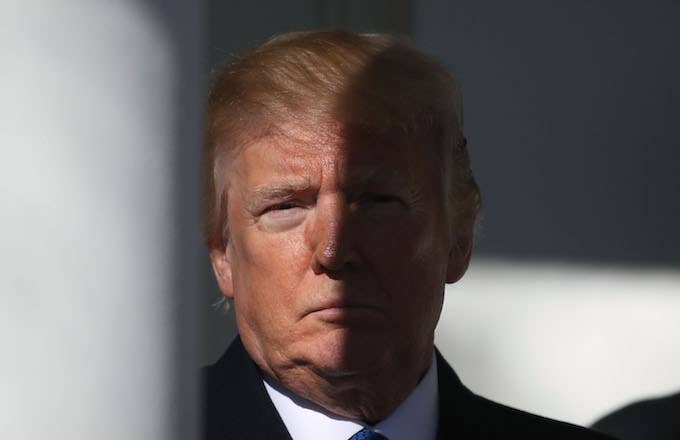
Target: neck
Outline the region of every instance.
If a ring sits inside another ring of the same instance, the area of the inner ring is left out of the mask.
[[[388,417],[409,395],[416,387],[431,365],[433,347],[430,351],[414,358],[401,357],[384,363],[381,367],[367,371],[338,373],[319,370],[310,365],[296,365],[276,373],[267,368],[260,367],[267,376],[297,395],[319,406],[330,413],[346,418],[362,421],[372,426]]]

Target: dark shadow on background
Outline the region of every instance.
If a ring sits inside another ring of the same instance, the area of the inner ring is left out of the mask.
[[[169,2],[161,0],[148,1],[148,8],[160,25],[167,30],[166,35],[172,50],[175,78],[174,107],[170,113],[174,119],[175,130],[172,144],[167,146],[173,164],[172,213],[174,257],[172,291],[167,293],[166,304],[159,304],[159,308],[170,306],[167,332],[172,335],[172,349],[169,359],[172,382],[166,385],[170,391],[169,421],[173,424],[167,431],[173,433],[174,440],[196,438],[198,415],[198,392],[196,372],[201,343],[204,337],[199,317],[197,286],[200,286],[201,252],[200,217],[200,169],[203,96],[205,95],[207,65],[205,48],[207,37],[204,2]]]
[[[290,0],[286,1],[266,0],[255,2],[247,0],[209,0],[210,53],[211,65],[216,66],[231,60],[246,48],[251,48],[278,34],[295,31],[330,29],[344,29],[362,32],[390,32],[402,35],[410,35],[412,26],[413,0]]]
[[[677,55],[677,43],[680,39],[680,3],[671,1],[642,2],[627,0],[616,2],[593,2],[586,0],[567,2],[527,2],[418,0],[415,10],[414,37],[418,46],[446,62],[460,76],[466,106],[465,119],[473,168],[481,187],[484,204],[482,225],[478,237],[477,255],[515,259],[548,260],[585,263],[680,266],[680,132],[677,127],[680,116],[680,59]]]

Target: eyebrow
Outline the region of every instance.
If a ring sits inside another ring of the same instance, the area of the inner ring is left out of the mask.
[[[353,170],[349,173],[347,188],[351,190],[373,184],[385,184],[391,186],[397,186],[406,188],[410,190],[413,185],[412,176],[394,172],[394,170],[388,167],[378,166],[379,167],[361,168]]]
[[[305,179],[288,179],[280,181],[268,183],[258,186],[246,193],[245,202],[245,208],[249,213],[253,214],[265,208],[267,204],[289,200],[297,194],[308,192],[313,188],[311,182]],[[360,191],[362,187],[378,183],[405,188],[410,196],[418,192],[414,186],[411,176],[404,176],[393,172],[390,168],[379,166],[353,169],[349,174],[345,188],[349,193]]]
[[[246,197],[245,206],[248,211],[253,213],[263,208],[264,205],[270,202],[286,200],[299,193],[309,191],[312,186],[310,182],[306,180],[285,180],[285,181],[269,183],[259,186],[248,192]]]

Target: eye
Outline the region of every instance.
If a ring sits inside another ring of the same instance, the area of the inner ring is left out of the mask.
[[[304,206],[294,202],[285,202],[270,206],[263,211],[261,215],[274,215],[278,216],[289,215],[301,210],[304,210]]]
[[[293,210],[297,208],[303,208],[302,204],[295,201],[287,201],[285,202],[275,203],[260,209],[258,214],[261,216],[273,212],[281,212]]]
[[[307,211],[304,206],[294,202],[283,202],[271,206],[265,209],[259,216],[258,223],[266,230],[273,232],[278,232],[293,228],[304,221]]]
[[[393,218],[406,212],[406,205],[401,197],[392,193],[367,193],[360,197],[355,206],[358,212],[363,212],[366,217],[378,221],[384,221],[389,218]]]
[[[360,202],[365,205],[388,205],[393,203],[397,203],[401,204],[402,202],[401,198],[395,195],[384,193],[370,193],[365,195],[361,198]]]
[[[282,203],[268,208],[267,211],[278,211],[289,210],[298,207],[296,204],[292,203]]]
[[[387,194],[373,194],[368,197],[368,200],[374,203],[384,203],[397,202],[401,202],[400,198],[399,197]]]

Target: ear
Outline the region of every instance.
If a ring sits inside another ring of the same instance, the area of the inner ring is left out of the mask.
[[[218,286],[223,295],[229,299],[233,299],[234,293],[231,262],[229,254],[231,250],[228,243],[224,249],[212,249],[209,254],[212,263],[212,267],[217,281]]]
[[[446,276],[446,283],[452,284],[460,280],[467,270],[471,257],[473,244],[472,235],[464,234],[463,236],[459,237],[452,247],[449,253]]]

